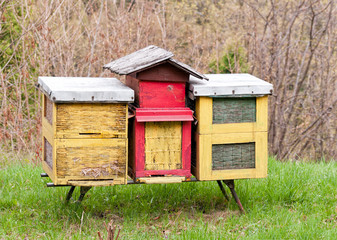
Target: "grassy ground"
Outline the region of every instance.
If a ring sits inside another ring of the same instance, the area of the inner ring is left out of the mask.
[[[39,177],[42,168],[25,163],[8,166],[0,165],[0,239],[98,239],[97,231],[101,232],[105,240],[107,234],[103,223],[113,220],[115,224],[122,228],[119,239],[280,239],[337,239],[337,181],[336,176],[337,164],[333,162],[329,163],[298,163],[292,162],[282,163],[270,158],[269,167],[269,176],[265,179],[237,180],[236,185],[237,192],[247,212],[247,215],[241,215],[233,199],[228,203],[221,193],[216,182],[207,182],[161,185],[137,185],[94,188],[90,190],[81,204],[71,201],[67,206],[64,202],[66,194],[69,188],[46,188],[45,184],[49,179]],[[74,193],[77,198],[79,194],[78,188]]]

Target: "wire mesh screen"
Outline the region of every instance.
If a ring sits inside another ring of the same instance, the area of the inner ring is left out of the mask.
[[[44,160],[48,165],[52,170],[53,168],[53,149],[51,145],[47,140],[48,139],[44,138]]]
[[[255,168],[255,142],[249,143],[227,144],[220,144],[212,145],[212,170],[238,169]]]
[[[252,97],[247,98],[213,98],[213,124],[233,123],[254,122],[256,121],[256,98]]]

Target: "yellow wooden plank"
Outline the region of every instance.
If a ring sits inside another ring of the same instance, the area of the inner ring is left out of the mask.
[[[55,155],[57,160],[56,165],[58,179],[64,179],[74,180],[83,179],[109,179],[126,178],[127,165],[126,146],[126,139],[56,139],[54,148],[56,151]]]
[[[268,133],[266,132],[258,132],[260,133],[256,133],[256,152],[255,150],[256,157],[256,168],[257,172],[256,177],[263,178],[263,177],[267,177],[268,161]]]
[[[198,121],[197,130],[198,133],[203,134],[208,134],[212,133],[212,120],[213,116],[212,105],[213,100],[209,97],[198,97],[196,101],[196,117]]]
[[[124,184],[120,182],[122,181],[109,180],[91,181],[76,181],[70,180],[67,185],[78,186],[96,187],[99,186],[110,186],[122,184]]]
[[[53,137],[54,139],[54,133],[53,126],[49,124],[49,123],[46,118],[43,117],[42,120],[42,125]]]
[[[43,163],[46,157],[45,150],[44,137],[45,139],[43,132],[42,133],[41,137],[42,149],[42,159]],[[45,97],[46,96],[42,95],[42,114],[41,112],[42,120],[42,129],[44,125],[43,125],[45,104]]]
[[[94,104],[86,103],[77,104],[57,104],[57,115],[56,134],[56,138],[69,138],[73,139],[88,138],[96,139],[107,138],[127,138],[127,129],[126,125],[127,121],[127,111],[126,104],[119,103],[103,104],[98,103]]]
[[[126,139],[125,154],[126,158],[125,167],[126,171],[125,172],[124,179],[119,183],[122,184],[127,184],[128,172],[128,155],[129,153],[128,144],[129,146],[128,141],[128,106],[129,105],[125,104],[125,113],[126,117],[125,126],[125,133]]]
[[[182,183],[180,182],[185,181],[185,177],[149,177],[147,178],[140,178],[136,179],[141,183],[152,184],[158,184],[175,183]]]
[[[198,136],[197,147],[197,174],[196,176],[199,180],[207,178],[207,176],[211,174],[212,159],[211,158],[212,149],[211,148],[211,139],[212,139],[211,135],[200,135]]]
[[[212,134],[216,134],[235,133],[239,133],[252,132],[256,130],[256,123],[229,123],[225,124],[213,124],[212,127]]]
[[[54,144],[54,136],[53,136],[50,128],[46,128],[45,126],[42,126],[42,142],[44,142],[44,136],[53,147]]]
[[[254,142],[255,140],[255,132],[250,132],[246,133],[238,133],[220,134],[215,134],[211,135],[211,139],[210,144],[224,144],[237,143]]]
[[[256,125],[257,123],[256,131],[267,131],[268,129],[268,96],[262,96],[264,97],[259,97],[256,99],[257,111],[257,120]]]
[[[44,160],[42,163],[42,167],[43,169],[47,174],[54,184],[55,184],[55,175],[54,175],[52,170],[49,166]]]
[[[232,169],[230,170],[214,170],[208,179],[204,179],[207,180],[225,180],[236,179],[240,179],[257,178],[257,173],[256,169]]]
[[[181,153],[182,133],[182,126],[181,122],[146,122],[145,125],[145,170],[164,170],[181,169],[182,167]]]

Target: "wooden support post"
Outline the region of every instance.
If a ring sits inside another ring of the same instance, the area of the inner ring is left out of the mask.
[[[81,202],[83,199],[85,195],[91,188],[92,187],[87,187],[81,186],[80,189],[80,196],[78,200],[78,202]]]
[[[75,188],[75,186],[71,186],[71,187],[68,193],[66,198],[66,202],[68,203],[70,199],[71,198]]]
[[[235,188],[234,181],[235,180],[223,180],[223,181],[229,188],[236,202],[239,207],[240,211],[244,214],[245,214],[245,211],[240,201],[240,200],[237,195],[234,188]]]
[[[227,194],[225,189],[222,184],[221,180],[217,180],[217,182],[221,190],[221,191],[227,200],[228,202],[230,200],[228,194]]]

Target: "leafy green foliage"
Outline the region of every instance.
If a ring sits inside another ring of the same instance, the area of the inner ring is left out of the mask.
[[[221,58],[220,57],[219,61],[216,60],[212,61],[209,65],[210,71],[210,73],[246,73],[249,71],[249,67],[246,55],[245,49],[242,47],[238,47],[231,45],[225,50],[225,51]]]

